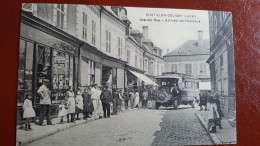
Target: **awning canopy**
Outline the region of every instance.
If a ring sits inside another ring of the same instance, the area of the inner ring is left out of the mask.
[[[211,90],[211,83],[209,82],[199,82],[199,90]]]
[[[151,79],[144,75],[136,72],[135,71],[127,70],[130,72],[138,78],[143,81],[147,84],[153,85],[157,85],[158,87],[158,84],[157,84],[151,80]]]

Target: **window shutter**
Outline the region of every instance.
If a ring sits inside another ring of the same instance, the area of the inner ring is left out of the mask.
[[[33,12],[33,4],[31,3],[23,3],[22,6],[22,10],[30,12]]]
[[[57,4],[54,4],[53,11],[53,25],[56,26],[57,22]]]
[[[33,4],[33,15],[37,17],[37,4]]]
[[[66,32],[67,28],[67,4],[64,4],[64,26],[63,28]],[[62,23],[62,22],[61,21],[61,23]]]

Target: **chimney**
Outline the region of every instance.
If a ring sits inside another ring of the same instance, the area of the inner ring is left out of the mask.
[[[148,26],[143,26],[143,32],[142,32],[145,38],[148,38]]]
[[[203,45],[203,32],[204,31],[200,30],[198,32],[198,47],[204,46]]]

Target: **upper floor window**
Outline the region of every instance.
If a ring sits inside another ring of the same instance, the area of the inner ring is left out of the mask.
[[[122,57],[122,38],[118,37],[118,57]]]
[[[185,64],[185,74],[191,75],[192,73],[192,65],[190,64]]]
[[[200,63],[200,74],[204,74],[205,76],[206,72],[206,64],[202,63],[201,65]]]
[[[57,4],[57,21],[56,26],[61,29],[64,29],[64,21],[65,13],[64,4]]]
[[[129,64],[130,60],[130,50],[127,50],[127,61]]]
[[[142,56],[140,56],[140,69],[142,69]]]
[[[171,72],[177,72],[177,64],[171,64]]]
[[[82,30],[83,28],[82,33],[82,38],[85,40],[87,40],[87,13],[86,15],[83,11],[83,26]]]
[[[22,6],[22,10],[30,12],[32,12],[35,17],[37,14],[37,4],[29,3],[23,3]]]
[[[159,75],[159,69],[160,71],[159,64],[159,63],[157,63],[157,75]]]
[[[95,47],[96,43],[96,22],[92,20],[92,45],[94,45]]]
[[[137,54],[135,54],[135,67],[137,67],[137,61],[138,59]]]
[[[106,52],[109,52],[110,54],[111,50],[111,32],[110,32],[106,30]]]

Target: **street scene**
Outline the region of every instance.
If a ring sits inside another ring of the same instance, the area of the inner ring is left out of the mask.
[[[27,3],[22,4],[19,47],[19,62],[18,71],[16,141],[17,145],[122,145],[158,146],[173,145],[203,145],[236,144],[236,115],[233,34],[231,13],[223,12],[171,9],[142,8],[126,7],[65,4],[50,4]]]
[[[210,145],[212,144],[211,140],[197,118],[194,114],[195,110],[187,106],[181,106],[179,111],[177,112],[170,108],[162,108],[159,110],[139,109],[126,111],[115,116],[113,116],[109,119],[102,119],[75,127],[58,133],[56,134],[29,144],[27,146],[40,145],[101,145],[127,145],[125,146],[138,145],[146,146],[150,145],[154,146],[163,145]]]

